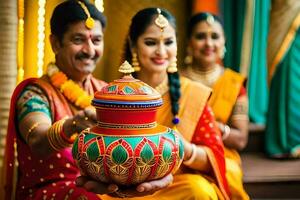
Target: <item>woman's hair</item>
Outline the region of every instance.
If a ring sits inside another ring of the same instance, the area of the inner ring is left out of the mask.
[[[208,21],[210,17],[214,18],[212,19],[220,23],[223,28],[223,21],[217,16],[211,13],[207,12],[201,12],[196,14],[191,17],[188,23],[187,31],[187,35],[189,39],[192,35],[193,30],[194,28],[199,22],[204,21]]]
[[[143,34],[146,30],[154,21],[158,15],[158,13],[157,8],[146,8],[142,10],[141,10],[132,18],[130,27],[129,29],[128,38],[125,44],[125,48],[124,57],[128,62],[131,62],[132,58],[130,47],[130,45],[135,46],[139,37]],[[178,102],[181,95],[180,90],[180,82],[179,75],[176,71],[175,73],[168,73],[170,98],[171,97],[172,112],[175,118],[174,118],[172,122],[177,125],[178,121],[177,117],[179,110],[179,106]],[[161,9],[161,13],[168,21],[171,26],[176,30],[176,21],[172,14],[166,10],[165,9]]]
[[[68,0],[58,5],[54,10],[50,21],[51,31],[52,34],[58,37],[59,41],[62,42],[63,36],[64,34],[68,29],[71,24],[81,21],[85,21],[87,18],[87,16],[83,9],[78,2],[78,0]],[[106,24],[106,19],[104,15],[92,4],[90,3],[86,0],[79,0],[87,7],[88,11],[93,19],[98,20],[101,24],[103,29],[105,28]]]

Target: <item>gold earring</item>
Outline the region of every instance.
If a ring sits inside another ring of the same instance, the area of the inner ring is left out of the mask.
[[[184,59],[184,63],[187,67],[188,66],[192,65],[193,61],[192,51],[190,47],[188,47],[186,51],[186,57]]]
[[[178,71],[177,66],[177,59],[175,58],[170,64],[167,69],[167,72],[170,73],[174,73]]]
[[[187,66],[191,65],[193,61],[193,57],[190,55],[186,55],[185,59],[184,60],[185,65]]]
[[[139,63],[137,57],[137,53],[133,52],[132,55],[132,65],[134,69],[135,72],[142,70],[141,69],[139,65]]]
[[[220,52],[220,55],[219,55],[221,59],[225,59],[224,58],[226,51],[226,49],[225,44]]]

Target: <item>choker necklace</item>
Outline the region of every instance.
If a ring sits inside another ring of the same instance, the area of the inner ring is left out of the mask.
[[[71,102],[77,106],[81,108],[85,108],[89,106],[91,106],[91,102],[93,98],[93,96],[87,94],[80,86],[70,79],[67,78],[66,74],[59,70],[59,68],[52,62],[48,64],[47,69],[47,74],[49,77],[52,84],[61,91],[64,96]]]
[[[197,70],[192,67],[188,67],[186,72],[188,77],[193,80],[196,81],[200,82],[209,87],[212,87],[217,80],[218,80],[219,76],[223,73],[224,69],[219,65],[215,65],[217,66],[213,68],[213,69],[205,71],[203,71]]]

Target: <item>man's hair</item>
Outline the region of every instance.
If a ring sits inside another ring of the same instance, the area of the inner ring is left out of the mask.
[[[62,42],[64,33],[68,30],[69,25],[81,21],[85,21],[87,18],[87,16],[80,4],[79,5],[78,0],[68,0],[58,5],[54,10],[50,21],[51,31],[52,34],[58,37],[59,41]],[[84,3],[88,10],[91,16],[94,20],[98,20],[101,24],[103,29],[105,28],[106,24],[106,19],[104,15],[92,4],[90,3],[86,0],[79,0],[83,3]]]

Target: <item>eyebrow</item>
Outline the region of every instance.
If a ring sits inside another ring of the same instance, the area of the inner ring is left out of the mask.
[[[145,37],[144,40],[160,40],[160,38],[154,37]],[[171,36],[169,37],[164,38],[164,40],[167,40],[175,38],[176,37]]]
[[[88,35],[85,33],[78,32],[71,34],[71,37],[82,36],[80,37],[85,37]],[[94,37],[103,37],[103,34],[99,33],[96,33],[91,35]]]

